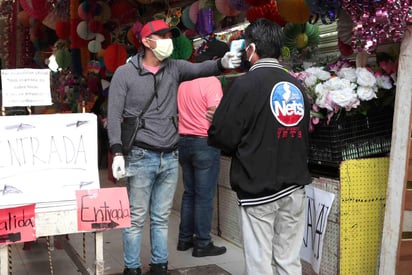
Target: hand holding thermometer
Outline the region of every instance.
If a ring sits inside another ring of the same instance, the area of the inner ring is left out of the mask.
[[[243,39],[236,39],[238,40],[233,40],[230,45],[230,52],[234,54],[234,56],[239,56],[237,55],[241,53],[240,52],[245,48],[245,40]],[[230,60],[229,61],[229,68],[234,68],[234,66]]]

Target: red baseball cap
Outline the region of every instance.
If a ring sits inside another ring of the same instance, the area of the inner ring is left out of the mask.
[[[173,37],[177,37],[181,34],[179,29],[175,27],[171,27],[163,20],[159,19],[159,20],[150,21],[143,26],[140,33],[140,38],[142,39],[151,35],[152,34],[156,34],[163,35],[169,32],[171,32]]]

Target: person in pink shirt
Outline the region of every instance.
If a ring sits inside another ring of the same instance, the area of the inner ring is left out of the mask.
[[[180,84],[177,97],[179,117],[178,122],[179,139],[178,143],[179,161],[182,169],[184,190],[181,207],[181,220],[179,228],[179,238],[177,250],[184,251],[193,247],[192,256],[199,257],[220,255],[226,253],[226,248],[215,246],[212,241],[210,236],[213,211],[213,204],[217,186],[217,182],[220,166],[220,150],[207,144],[207,140],[211,117],[206,113],[213,113],[220,101],[223,95],[221,83],[217,77],[212,76],[187,81]],[[227,44],[214,38],[206,44],[203,50],[196,58],[196,62],[213,59],[223,56],[228,50]]]

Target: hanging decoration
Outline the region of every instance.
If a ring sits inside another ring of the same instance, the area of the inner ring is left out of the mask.
[[[188,6],[183,9],[181,20],[182,24],[188,29],[192,29],[191,30],[195,29],[195,24],[190,18],[189,14],[190,8],[192,6]]]
[[[329,24],[333,22],[337,19],[339,10],[341,5],[341,1],[339,0],[322,1],[320,0],[305,0],[306,4],[307,4],[311,11],[311,14],[309,19],[309,23],[313,24],[317,23],[319,19],[321,20],[322,24]]]
[[[100,51],[102,47],[101,44],[101,42],[97,40],[91,40],[88,44],[88,48],[89,52],[94,53],[96,53]]]
[[[354,26],[354,22],[353,24],[351,17],[348,14],[344,9],[340,9],[339,12],[339,16],[337,21],[338,43],[338,48],[341,54],[345,56],[349,56],[353,54],[353,50],[351,46],[352,42],[352,30]]]
[[[225,18],[225,15],[224,15],[218,11],[215,4],[215,0],[199,0],[199,13],[202,9],[207,8],[211,8],[212,10],[213,18],[213,22],[214,26],[218,25],[219,22],[224,18]]]
[[[24,10],[23,10],[18,13],[17,18],[18,22],[24,27],[26,28],[30,27],[30,15]]]
[[[90,40],[96,37],[96,33],[93,33],[90,29],[87,21],[82,21],[77,24],[76,31],[79,37],[85,40]]]
[[[88,27],[90,31],[91,32],[97,34],[102,32],[104,27],[102,23],[102,22],[99,21],[94,19],[92,19],[88,21]]]
[[[181,35],[175,38],[173,38],[173,43],[174,49],[172,54],[170,58],[175,59],[182,59],[187,60],[191,57],[193,50],[193,42],[184,35],[182,33]]]
[[[230,4],[228,0],[215,0],[215,4],[216,8],[219,12],[225,16],[234,16],[239,15],[241,11],[239,10],[234,9]]]
[[[182,15],[182,11],[180,7],[175,7],[177,8],[170,8],[167,13],[166,16],[165,21],[171,26],[176,26],[180,23],[180,19]]]
[[[91,60],[88,64],[88,72],[90,73],[99,74],[99,73],[101,69],[101,65],[99,61],[95,60]]]
[[[127,32],[127,39],[129,42],[130,43],[135,46],[136,49],[140,48],[141,44],[138,38],[137,37],[136,33],[134,32],[132,26]]]
[[[46,17],[50,10],[49,4],[47,0],[20,0],[20,4],[25,11],[30,15],[30,17],[40,20],[42,20]]]
[[[340,52],[343,56],[351,56],[353,54],[353,50],[351,46],[345,43],[339,38],[338,39],[338,48]]]
[[[78,16],[83,20],[87,20],[91,19],[93,15],[92,14],[92,10],[91,3],[88,1],[84,1],[78,5]]]
[[[121,65],[125,64],[128,57],[127,51],[126,50],[124,46],[119,44],[112,44],[106,48],[104,52],[104,64],[107,70],[111,72],[113,72]]]
[[[140,48],[141,44],[140,39],[140,32],[143,26],[142,22],[140,22],[139,20],[135,22],[128,31],[127,33],[127,37],[130,43],[134,45],[136,48],[136,49]]]
[[[288,22],[302,24],[307,22],[308,21],[311,14],[311,11],[305,2],[305,0],[277,0],[277,6],[279,13],[282,18]]]
[[[386,41],[400,42],[403,37],[406,26],[409,20],[408,14],[410,9],[409,5],[409,1],[402,0],[380,1],[358,1],[342,0],[342,6],[348,13],[355,25],[352,32],[352,41],[351,46],[355,52],[361,52],[365,51],[369,53],[374,52],[379,44]]]
[[[337,21],[337,26],[338,38],[344,43],[348,45],[351,45],[352,39],[352,30],[354,26],[354,23],[351,18],[348,14],[344,9],[340,9],[339,13],[339,17]]]
[[[307,47],[316,47],[319,42],[319,29],[317,25],[313,25],[308,23],[302,24],[287,23],[283,29],[285,37],[285,46],[292,50],[297,49],[295,50],[301,51]]]
[[[182,15],[182,11],[180,7],[175,7],[177,8],[171,8],[166,12],[162,12],[156,13],[153,15],[153,19],[156,20],[161,20],[165,21],[168,25],[172,27],[176,27],[180,22]]]
[[[71,54],[67,48],[61,48],[56,50],[55,55],[56,62],[58,65],[60,69],[64,70],[68,69],[71,65]]]
[[[56,22],[56,36],[57,34],[58,38],[63,39],[65,40],[69,38],[70,34],[70,22],[65,20],[60,20]]]
[[[44,25],[53,30],[57,29],[56,28],[57,21],[59,20],[59,17],[56,11],[54,10],[52,10],[52,11],[48,13],[46,17],[44,18],[42,22],[43,24]]]
[[[98,21],[104,24],[105,23],[111,18],[111,11],[110,6],[106,3],[102,1],[97,1],[97,5],[96,10],[97,10],[101,11],[99,13],[94,15],[93,18],[93,19]]]
[[[286,60],[291,60],[299,63],[306,59],[308,61],[313,59],[316,55],[317,47],[319,43],[319,26],[308,23],[303,24],[287,23],[283,29],[285,36],[285,43],[282,49],[282,57]]]
[[[192,22],[195,24],[197,23],[199,8],[199,0],[197,0],[197,1],[191,4],[189,12],[189,16]]]
[[[214,29],[214,24],[213,9],[211,8],[201,8],[198,13],[198,17],[196,25],[196,29],[200,35],[204,36],[212,33]]]
[[[128,24],[133,21],[136,20],[137,16],[137,10],[135,6],[133,6],[131,2],[127,0],[117,0],[112,2],[111,6],[111,17],[116,20],[119,24],[120,25]]]
[[[265,18],[274,22],[283,27],[286,23],[286,21],[281,17],[279,13],[276,5],[277,5],[275,1],[272,1],[262,6],[252,7],[247,10],[246,15],[247,18],[249,22],[253,22],[255,20],[259,18]]]

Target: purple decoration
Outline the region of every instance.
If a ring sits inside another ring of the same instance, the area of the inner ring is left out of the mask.
[[[213,33],[214,27],[214,22],[213,9],[211,8],[204,8],[199,10],[197,19],[196,28],[197,32],[202,35],[207,35]]]

